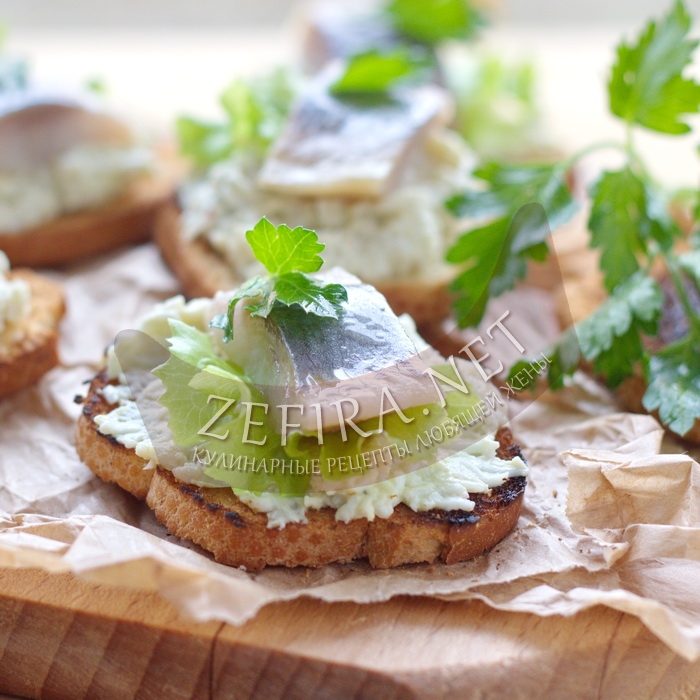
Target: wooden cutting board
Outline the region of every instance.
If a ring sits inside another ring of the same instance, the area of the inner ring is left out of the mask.
[[[0,569],[0,693],[47,699],[93,698],[97,699],[262,698],[266,700],[442,698],[509,698],[602,698],[614,700],[700,698],[700,663],[689,664],[660,643],[636,618],[601,607],[569,618],[546,618],[495,611],[478,602],[447,602],[406,597],[375,605],[327,604],[308,599],[269,606],[241,628],[214,622],[202,624],[183,618],[173,606],[157,595],[86,583],[67,574],[57,575],[35,570]]]

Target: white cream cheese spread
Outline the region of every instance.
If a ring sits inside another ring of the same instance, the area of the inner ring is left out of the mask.
[[[256,183],[263,161],[249,154],[240,154],[213,166],[202,179],[186,185],[181,192],[183,234],[190,239],[203,237],[223,256],[242,279],[259,274],[262,270],[244,236],[263,215],[275,223],[299,222],[305,227],[316,231],[325,244],[324,257],[327,268],[339,266],[373,284],[412,277],[441,279],[447,275],[444,252],[459,232],[459,223],[444,206],[445,199],[467,187],[474,161],[466,146],[456,134],[443,130],[432,134],[412,152],[401,173],[401,182],[379,199],[350,199],[338,197],[306,197],[265,192]]]
[[[471,511],[475,505],[468,494],[484,493],[502,484],[509,478],[528,475],[528,468],[520,457],[507,461],[497,458],[498,442],[491,437],[486,437],[463,450],[417,471],[355,489],[306,495],[302,498],[285,498],[272,494],[257,495],[238,490],[234,493],[250,508],[268,514],[268,527],[282,527],[291,522],[306,522],[306,510],[330,506],[335,509],[335,520],[346,522],[361,518],[372,521],[376,518],[388,518],[400,502],[417,512],[434,509]]]
[[[64,214],[100,207],[119,195],[138,177],[148,172],[153,166],[153,155],[149,149],[139,146],[125,147],[88,145],[75,148],[65,152],[49,165],[21,171],[0,170],[0,233],[14,233],[50,221]]]
[[[19,322],[29,314],[31,309],[31,291],[27,282],[20,279],[9,279],[7,275],[10,265],[6,255],[0,250],[0,333],[5,329],[7,325]]]
[[[128,449],[133,449],[138,456],[148,461],[157,462],[156,454],[142,417],[128,387],[124,385],[106,385],[103,390],[103,397],[111,404],[119,404],[116,408],[106,414],[95,416],[95,422],[102,434],[113,437]]]

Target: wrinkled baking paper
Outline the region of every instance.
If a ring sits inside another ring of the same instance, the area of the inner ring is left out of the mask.
[[[110,256],[55,277],[65,284],[69,311],[62,328],[62,367],[51,372],[36,386],[0,404],[0,566],[39,567],[52,571],[72,571],[90,580],[159,592],[198,620],[218,619],[237,625],[254,616],[264,604],[305,595],[328,601],[376,602],[401,594],[457,599],[479,599],[497,608],[543,615],[570,615],[600,603],[635,615],[671,648],[688,659],[700,658],[700,466],[686,454],[659,454],[663,433],[652,417],[619,414],[608,394],[586,377],[578,377],[575,387],[558,394],[547,393],[517,417],[512,426],[529,459],[531,470],[523,512],[517,530],[486,556],[459,565],[424,565],[374,572],[366,564],[334,565],[317,570],[270,569],[254,574],[220,565],[196,547],[169,537],[147,507],[114,486],[99,481],[78,459],[73,446],[74,425],[81,409],[72,399],[95,372],[104,346],[154,303],[177,292],[177,286],[150,245]],[[520,294],[534,323],[544,307]]]

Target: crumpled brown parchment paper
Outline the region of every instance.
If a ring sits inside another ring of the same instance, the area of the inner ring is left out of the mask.
[[[96,369],[105,345],[154,303],[177,292],[177,287],[152,246],[142,246],[54,276],[65,285],[69,311],[62,328],[62,366],[49,373],[40,384],[0,404],[0,567],[40,567],[53,571],[71,571],[90,580],[159,592],[198,620],[216,619],[240,625],[266,604],[305,595],[328,601],[374,602],[405,594],[455,599],[479,599],[499,609],[549,615],[568,615],[601,604],[636,615],[663,641],[688,660],[700,657],[700,466],[687,454],[660,454],[663,433],[652,417],[620,414],[606,392],[584,376],[568,391],[545,395],[514,419],[512,429],[525,449],[531,468],[523,513],[516,531],[488,555],[459,565],[411,566],[389,571],[372,571],[364,562],[313,570],[272,569],[253,574],[219,565],[197,547],[168,536],[148,508],[114,486],[100,482],[79,460],[73,448],[74,427],[80,408],[72,400]]]

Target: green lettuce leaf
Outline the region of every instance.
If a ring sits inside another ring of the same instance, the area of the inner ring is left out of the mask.
[[[288,72],[284,70],[277,70],[269,76],[249,81],[237,79],[223,93],[220,100],[226,117],[225,121],[218,122],[203,120],[184,115],[176,120],[176,130],[182,154],[191,159],[199,168],[206,168],[238,151],[251,151],[262,155],[281,132],[296,94],[296,89]]]

